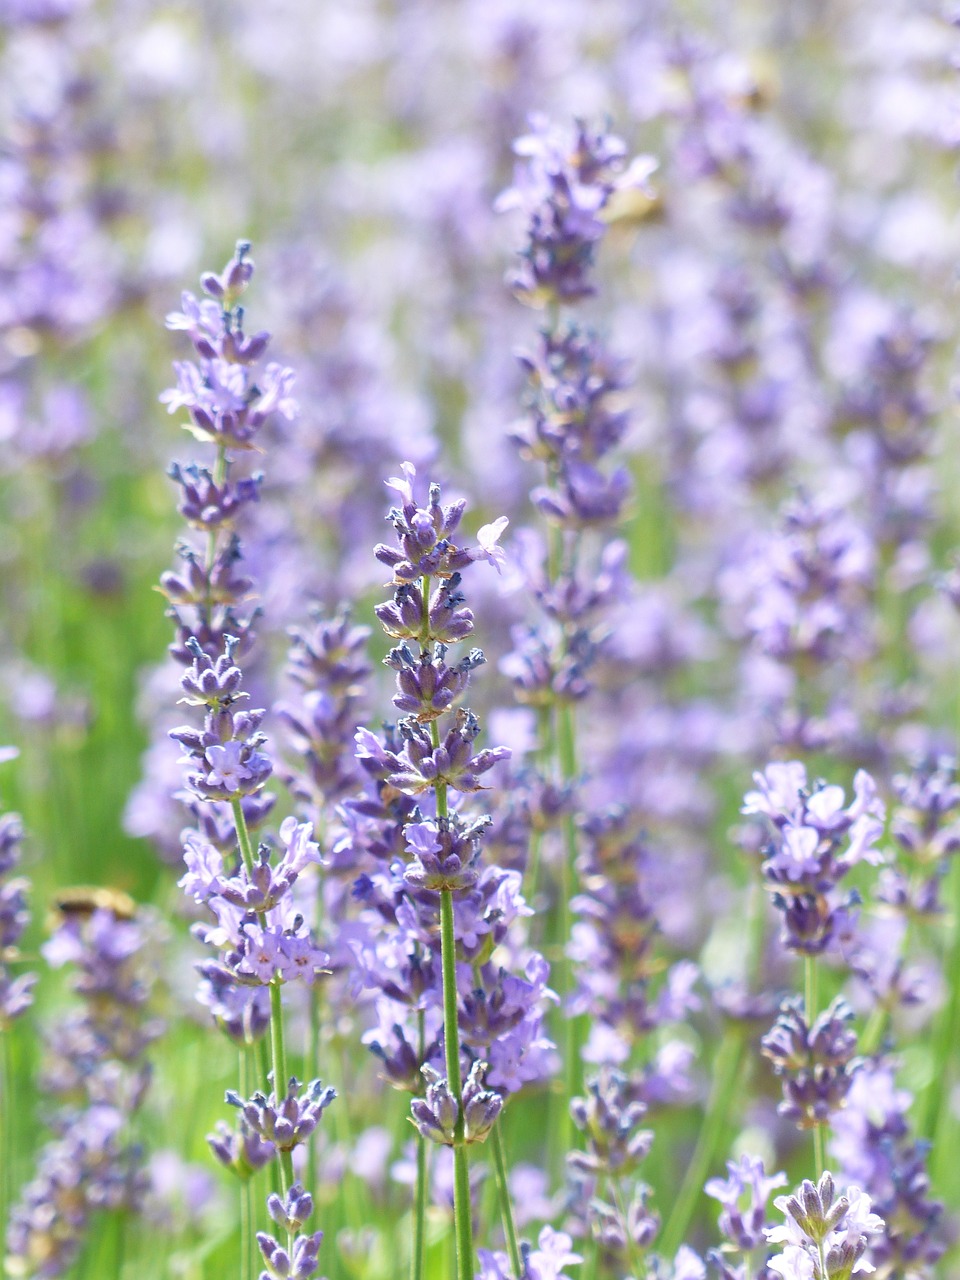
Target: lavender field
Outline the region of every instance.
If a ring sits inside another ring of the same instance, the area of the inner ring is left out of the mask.
[[[956,415],[960,300],[960,14],[937,0],[138,0],[0,0],[0,1197],[5,1275],[19,1280],[818,1280],[946,1280],[960,1275],[960,437]]]

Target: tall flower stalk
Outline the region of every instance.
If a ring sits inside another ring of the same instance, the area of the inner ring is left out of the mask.
[[[222,273],[202,277],[206,301],[184,293],[182,311],[168,318],[168,326],[189,332],[200,363],[178,363],[178,387],[162,396],[171,411],[187,407],[191,434],[216,451],[212,468],[195,463],[170,468],[181,492],[180,510],[199,537],[179,547],[184,573],[164,575],[162,583],[178,628],[172,655],[187,667],[181,682],[186,704],[204,710],[202,727],[188,725],[171,731],[184,750],[186,790],[199,825],[184,832],[185,892],[209,910],[211,923],[198,925],[196,934],[218,952],[216,959],[203,963],[201,996],[225,1032],[244,1047],[268,1032],[271,1069],[267,1087],[246,1096],[228,1090],[227,1101],[241,1112],[239,1132],[220,1130],[210,1138],[214,1154],[245,1183],[258,1168],[276,1159],[280,1191],[268,1197],[267,1207],[283,1238],[260,1232],[256,1239],[268,1277],[313,1276],[322,1234],[300,1231],[312,1212],[312,1198],[294,1178],[293,1150],[309,1139],[336,1092],[315,1079],[304,1087],[287,1070],[281,988],[291,980],[313,985],[327,962],[290,893],[299,877],[322,861],[310,825],[287,819],[274,840],[254,846],[252,832],[264,819],[272,802],[262,792],[274,768],[260,727],[266,712],[250,708],[238,657],[252,643],[252,617],[245,602],[253,584],[237,572],[241,546],[232,525],[243,508],[258,497],[259,477],[233,475],[237,454],[254,449],[254,438],[274,411],[290,415],[292,371],[275,364],[259,367],[270,335],[245,335],[240,299],[254,271],[243,241]],[[243,1191],[242,1218],[250,1219],[249,1195]]]
[[[592,270],[615,194],[633,188],[649,195],[648,181],[656,162],[644,155],[627,164],[625,143],[610,132],[590,130],[582,121],[566,131],[537,116],[533,131],[514,143],[518,161],[514,183],[499,199],[499,209],[520,208],[526,218],[526,240],[509,283],[519,301],[547,312],[535,349],[520,359],[528,380],[525,417],[514,433],[522,455],[542,465],[545,482],[533,488],[531,499],[550,529],[539,563],[531,564],[528,585],[544,616],[522,634],[506,663],[521,700],[538,709],[540,762],[551,761],[558,786],[572,790],[579,778],[575,705],[591,691],[590,672],[602,645],[601,617],[609,599],[601,587],[608,532],[621,515],[630,486],[625,468],[606,469],[604,459],[623,437],[629,418],[623,407],[624,371],[595,334],[569,315],[568,309],[597,293]],[[569,997],[572,983],[566,952],[571,932],[570,905],[575,893],[578,840],[575,806],[569,805],[563,819],[563,845],[555,905],[555,924],[562,998]],[[578,1092],[581,1080],[577,1026],[568,1009],[564,1064],[567,1098]],[[593,560],[588,550],[587,530],[600,531],[600,554]],[[570,1136],[566,1110],[553,1131],[560,1138]],[[539,839],[529,869],[534,875],[540,872]]]
[[[855,896],[841,894],[840,882],[860,861],[876,865],[883,859],[875,846],[883,831],[884,807],[871,777],[862,770],[856,774],[853,799],[848,806],[842,787],[820,783],[808,788],[805,767],[797,761],[771,765],[754,779],[758,787],[744,798],[743,813],[765,817],[771,835],[761,850],[763,879],[782,918],[781,943],[804,960],[804,995],[783,1000],[776,1023],[762,1040],[762,1048],[783,1083],[783,1099],[778,1110],[803,1129],[812,1130],[817,1177],[824,1173],[825,1158],[824,1129],[832,1115],[844,1102],[861,1060],[856,1057],[857,1037],[851,1026],[854,1010],[839,996],[822,1013],[818,1006],[817,960],[849,931]]]
[[[415,493],[416,474],[412,464],[403,464],[403,476],[387,482],[400,499],[389,515],[397,536],[397,546],[378,545],[376,557],[393,571],[394,598],[375,609],[386,632],[400,643],[385,660],[397,673],[395,704],[407,714],[383,741],[364,728],[358,734],[358,753],[370,773],[381,778],[379,794],[413,798],[415,805],[402,831],[408,862],[398,867],[404,896],[411,896],[417,915],[439,915],[443,1074],[430,1064],[421,1066],[427,1089],[412,1102],[412,1117],[422,1137],[453,1148],[455,1231],[458,1277],[471,1280],[475,1264],[467,1146],[488,1136],[504,1104],[500,1092],[485,1085],[489,1062],[475,1055],[474,1044],[494,1055],[496,1028],[488,1022],[495,1006],[485,1003],[486,966],[478,971],[468,1000],[458,973],[458,937],[464,921],[472,917],[478,889],[490,876],[479,868],[480,838],[489,825],[489,818],[469,819],[461,813],[461,796],[483,789],[480,778],[510,754],[505,748],[473,749],[481,727],[475,715],[460,704],[474,669],[483,662],[483,654],[474,648],[454,666],[447,662],[449,646],[470,637],[474,622],[460,589],[463,571],[473,562],[484,559],[498,567],[504,555],[496,543],[507,521],[503,518],[479,530],[476,547],[468,548],[454,541],[465,508],[463,501],[441,506],[439,485],[430,485],[427,504],[421,507]],[[415,1203],[413,1275],[421,1273],[425,1164],[421,1149]],[[482,1021],[486,1025],[476,1041],[470,1027]],[[524,1026],[525,1019],[515,1016],[504,1028]],[[498,1078],[497,1059],[492,1056],[491,1082]],[[465,1080],[461,1059],[465,1051],[470,1065]],[[520,1039],[513,1052],[519,1060],[525,1046]],[[421,1019],[420,1056],[425,1048]],[[418,961],[421,985],[426,971]]]

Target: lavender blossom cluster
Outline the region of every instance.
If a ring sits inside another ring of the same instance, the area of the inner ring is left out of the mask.
[[[0,0],[0,596],[0,713],[16,722],[21,757],[0,827],[0,1209],[9,1276],[236,1273],[243,1280],[432,1280],[948,1280],[956,1261],[960,1180],[953,1166],[960,1068],[960,790],[956,765],[957,540],[945,406],[952,314],[956,34],[913,4],[706,8],[411,0],[403,6],[239,0],[225,13],[83,0]],[[119,729],[152,634],[145,587],[164,493],[173,493],[182,532],[160,586],[173,635],[166,661],[139,680],[143,771],[123,819],[127,838],[152,841],[162,866],[110,837],[104,820],[129,780],[134,736]],[[154,352],[147,321],[228,224],[258,228],[257,268],[247,238],[165,320],[181,350],[161,402],[182,432],[170,449],[142,427]]]

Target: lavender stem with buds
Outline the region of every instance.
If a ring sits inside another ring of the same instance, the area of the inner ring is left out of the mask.
[[[187,872],[180,884],[198,902],[208,907],[216,924],[196,926],[196,935],[220,950],[218,958],[199,966],[205,981],[204,998],[243,1053],[269,1029],[272,1092],[227,1093],[227,1102],[240,1110],[239,1133],[221,1127],[209,1140],[216,1157],[241,1178],[244,1274],[250,1274],[249,1231],[253,1224],[248,1181],[256,1169],[277,1157],[281,1194],[272,1193],[266,1204],[286,1243],[263,1231],[255,1235],[268,1280],[307,1279],[315,1273],[322,1232],[300,1234],[313,1209],[312,1199],[294,1179],[292,1148],[307,1141],[336,1092],[315,1079],[301,1093],[298,1079],[287,1076],[281,984],[297,979],[311,987],[327,964],[290,892],[301,874],[322,861],[311,824],[289,818],[280,827],[281,858],[274,863],[269,842],[254,848],[251,831],[268,813],[273,798],[261,794],[273,769],[260,728],[265,711],[247,709],[239,656],[251,642],[254,616],[243,606],[253,584],[235,571],[241,545],[232,527],[238,513],[258,496],[260,477],[231,479],[234,454],[254,448],[253,439],[274,411],[292,417],[292,371],[275,364],[254,370],[270,341],[267,333],[245,337],[239,299],[254,272],[247,243],[242,241],[222,274],[202,277],[206,301],[183,295],[183,311],[168,317],[168,326],[188,331],[200,363],[178,363],[178,387],[162,396],[170,410],[188,408],[191,434],[216,450],[213,472],[194,463],[169,469],[181,489],[180,511],[203,541],[179,549],[187,569],[161,579],[178,628],[172,655],[188,668],[181,680],[187,705],[203,708],[203,728],[186,725],[170,733],[185,749],[187,791],[198,827],[182,833]],[[240,870],[230,871],[239,849]]]
[[[415,1097],[410,1110],[422,1141],[427,1138],[454,1148],[454,1217],[458,1278],[472,1280],[475,1266],[467,1144],[486,1139],[503,1105],[501,1096],[483,1086],[487,1063],[475,1058],[464,1087],[461,1065],[455,893],[475,887],[480,877],[474,866],[479,852],[478,835],[490,824],[487,818],[464,825],[458,809],[451,812],[449,790],[465,793],[481,790],[479,776],[509,754],[504,748],[473,753],[479,722],[467,708],[454,706],[466,690],[471,669],[483,662],[482,652],[473,649],[455,668],[446,664],[447,647],[471,634],[474,620],[459,591],[461,570],[479,558],[498,565],[504,554],[495,546],[506,519],[478,531],[478,548],[466,549],[452,540],[465,508],[462,502],[441,507],[439,485],[430,485],[428,507],[419,507],[414,497],[415,467],[405,462],[403,478],[387,481],[403,502],[389,512],[400,546],[378,545],[376,557],[393,570],[394,599],[377,607],[377,615],[388,634],[403,641],[384,661],[398,672],[395,704],[408,714],[397,727],[403,750],[393,751],[364,729],[357,733],[358,755],[380,771],[391,791],[410,798],[402,828],[406,851],[416,857],[403,868],[403,894],[425,895],[426,911],[439,896],[442,1025],[446,1079],[420,1059],[415,1070],[429,1081],[424,1095]],[[414,1216],[412,1273],[422,1268],[425,1158],[418,1152]],[[435,817],[422,817],[415,801],[432,793]],[[452,711],[453,727],[441,738],[438,718]],[[408,645],[412,640],[420,646],[418,659]],[[387,730],[388,741],[395,742],[393,727]],[[441,584],[432,596],[434,578]]]

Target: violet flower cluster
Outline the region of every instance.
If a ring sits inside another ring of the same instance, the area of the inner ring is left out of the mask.
[[[186,643],[191,636],[214,661],[224,651],[226,635],[236,636],[244,653],[252,640],[252,616],[247,603],[253,584],[240,567],[240,541],[232,529],[246,507],[259,498],[260,478],[238,474],[239,456],[255,449],[258,436],[274,413],[290,419],[297,409],[291,395],[294,372],[275,362],[262,362],[271,337],[263,331],[248,336],[244,331],[244,311],[239,302],[255,271],[248,242],[239,242],[235,254],[220,274],[206,273],[202,278],[206,299],[184,292],[180,310],[167,316],[167,327],[188,334],[198,360],[176,362],[177,385],[160,396],[171,414],[185,408],[190,418],[185,428],[200,442],[212,446],[215,454],[208,463],[174,464],[170,473],[180,490],[178,509],[198,537],[180,542],[178,552],[184,567],[164,574],[160,581],[177,628],[177,641],[171,651],[180,664],[189,665],[195,657]]]
[[[564,1268],[582,1263],[582,1256],[572,1250],[573,1241],[567,1233],[546,1226],[540,1231],[536,1249],[525,1242],[521,1245],[523,1271],[518,1280],[570,1280],[569,1274]],[[478,1253],[480,1264],[477,1280],[510,1280],[513,1275],[509,1258],[505,1253],[480,1249]]]
[[[659,1228],[659,1217],[648,1204],[652,1189],[636,1177],[639,1166],[651,1148],[654,1133],[640,1126],[648,1108],[635,1081],[614,1068],[605,1068],[587,1082],[588,1096],[573,1099],[570,1105],[574,1125],[584,1135],[585,1149],[571,1152],[567,1157],[571,1229],[576,1238],[593,1239],[606,1266],[625,1272],[653,1243]]]
[[[602,640],[601,617],[623,585],[615,546],[601,552],[599,566],[576,554],[586,528],[606,530],[621,516],[630,486],[625,468],[604,469],[604,459],[621,441],[629,421],[624,402],[625,369],[606,352],[598,336],[575,323],[560,320],[559,307],[582,299],[595,291],[592,276],[596,248],[607,228],[600,216],[621,183],[645,182],[655,165],[649,157],[639,157],[621,174],[627,147],[619,138],[578,125],[572,134],[537,118],[534,133],[514,144],[519,158],[514,185],[500,199],[499,208],[520,207],[526,216],[526,243],[520,254],[523,266],[513,285],[520,299],[548,305],[548,322],[534,351],[519,356],[527,381],[525,416],[512,433],[522,455],[541,464],[547,482],[532,489],[531,501],[552,527],[550,549],[530,549],[522,565],[528,588],[546,618],[515,633],[515,648],[502,665],[514,683],[518,700],[547,712],[556,705],[581,700],[591,689],[590,670],[597,658]],[[569,217],[558,193],[570,192],[584,216]],[[546,237],[543,228],[555,224],[563,233]]]
[[[441,506],[439,486],[430,486],[426,507],[416,502],[416,469],[404,463],[402,477],[388,482],[402,502],[389,515],[397,534],[397,547],[378,546],[377,557],[394,571],[394,598],[375,609],[388,635],[401,642],[384,660],[396,673],[395,704],[406,716],[378,736],[364,727],[357,731],[357,757],[368,778],[365,798],[346,801],[350,845],[361,873],[353,891],[360,904],[383,922],[367,943],[354,945],[364,985],[377,992],[378,1030],[365,1037],[394,1085],[418,1091],[420,1066],[440,1063],[442,1004],[439,956],[439,893],[452,892],[457,945],[458,1022],[471,1100],[475,1089],[482,1108],[494,1104],[482,1083],[504,1096],[551,1073],[554,1053],[542,1030],[544,1004],[551,999],[546,962],[535,952],[516,946],[514,925],[530,912],[520,892],[520,874],[481,864],[481,841],[491,821],[485,816],[467,817],[459,797],[485,789],[486,775],[510,755],[505,748],[475,749],[480,726],[475,715],[459,703],[484,655],[474,648],[453,665],[448,660],[449,645],[470,638],[474,625],[461,588],[463,571],[474,561],[488,561],[498,568],[504,555],[496,543],[506,521],[480,528],[474,547],[455,540],[465,503]],[[432,1136],[448,1131],[448,1087],[433,1077],[414,1119]],[[455,793],[449,813],[438,812],[435,796],[440,785]],[[441,734],[442,717],[450,726]]]
[[[46,382],[40,354],[48,347],[65,350],[94,331],[123,301],[121,264],[113,237],[127,197],[107,179],[107,159],[116,144],[100,115],[97,78],[90,71],[82,2],[66,0],[55,8],[23,6],[17,14],[5,12],[2,69],[5,91],[0,109],[5,226],[0,255],[0,428],[10,459],[60,461],[91,436],[96,422],[79,384],[64,377]]]
[[[776,1198],[775,1205],[785,1216],[785,1224],[768,1230],[766,1234],[769,1243],[783,1246],[782,1252],[769,1261],[768,1268],[784,1280],[849,1280],[853,1274],[874,1270],[864,1256],[871,1240],[884,1229],[883,1220],[871,1210],[871,1199],[856,1186],[849,1186],[845,1194],[836,1196],[832,1174],[825,1172],[816,1185],[805,1179],[795,1194]]]
[[[305,813],[316,823],[361,786],[361,775],[354,757],[353,742],[363,716],[365,685],[371,670],[365,651],[370,629],[352,624],[349,613],[343,609],[328,620],[316,610],[311,629],[291,628],[291,642],[286,672],[295,692],[277,704],[275,711],[282,723],[291,747],[298,757],[298,765],[284,781]]]
[[[247,1046],[270,1027],[272,1091],[256,1090],[249,1099],[229,1090],[226,1100],[241,1111],[237,1132],[222,1125],[208,1138],[215,1157],[244,1181],[275,1157],[284,1200],[274,1195],[267,1204],[273,1219],[286,1226],[286,1247],[266,1232],[256,1237],[268,1278],[304,1280],[315,1273],[322,1233],[296,1234],[312,1211],[312,1200],[292,1178],[292,1151],[308,1141],[336,1092],[315,1079],[304,1087],[286,1072],[280,989],[293,980],[312,986],[328,962],[292,895],[296,881],[322,861],[311,824],[287,818],[276,839],[253,847],[250,831],[262,822],[272,803],[261,794],[274,769],[261,728],[265,710],[250,708],[237,655],[252,642],[252,615],[240,613],[253,583],[235,572],[241,546],[237,535],[219,536],[258,495],[259,479],[230,476],[235,453],[250,451],[258,434],[275,410],[290,416],[292,371],[275,364],[257,368],[270,340],[266,331],[247,337],[239,300],[254,272],[243,241],[222,273],[202,277],[206,301],[184,293],[183,311],[168,318],[168,326],[189,332],[200,362],[177,364],[178,388],[163,395],[171,411],[188,408],[192,435],[217,449],[214,471],[191,464],[170,471],[181,490],[180,512],[206,539],[205,545],[184,544],[180,550],[187,573],[164,575],[163,584],[178,631],[173,653],[187,668],[180,681],[186,705],[204,710],[203,727],[189,725],[170,731],[184,749],[186,797],[199,822],[182,834],[186,872],[180,886],[213,920],[195,927],[196,936],[219,952],[216,958],[201,964],[201,997],[227,1035]]]
[[[755,1280],[756,1275],[766,1275],[767,1231],[771,1224],[768,1217],[768,1202],[771,1192],[787,1183],[786,1175],[782,1172],[771,1175],[766,1174],[763,1160],[755,1156],[743,1155],[738,1162],[727,1161],[728,1178],[709,1178],[704,1187],[705,1193],[720,1203],[721,1207],[718,1224],[723,1240],[720,1246],[710,1251],[708,1258],[721,1280]],[[758,1258],[762,1252],[764,1261],[758,1266]]]
[[[843,1176],[866,1191],[884,1224],[883,1232],[871,1239],[866,1258],[882,1274],[922,1274],[939,1260],[947,1246],[943,1204],[932,1196],[927,1166],[928,1144],[917,1140],[911,1132],[908,1110],[912,1101],[910,1092],[897,1085],[893,1060],[881,1057],[866,1063],[852,1083],[844,1109],[832,1118],[831,1154]]]
[[[629,925],[629,916],[650,916],[643,901],[624,902],[622,894],[639,895],[640,867],[625,862],[615,885],[588,855],[577,859],[576,806],[581,803],[572,708],[592,691],[594,666],[604,652],[610,609],[628,594],[624,547],[610,538],[610,530],[621,517],[630,487],[626,469],[607,465],[608,456],[622,441],[628,425],[625,365],[609,355],[599,337],[574,321],[561,319],[560,308],[594,294],[595,255],[618,195],[630,187],[650,198],[648,180],[656,163],[645,155],[626,165],[626,145],[611,133],[577,124],[571,132],[536,118],[533,133],[514,144],[519,159],[514,186],[500,198],[499,208],[520,207],[526,218],[520,269],[511,283],[520,300],[548,308],[548,321],[533,352],[519,356],[526,377],[525,416],[512,432],[523,456],[541,465],[545,482],[531,490],[531,501],[549,525],[549,545],[536,545],[530,536],[521,566],[526,586],[542,617],[514,633],[515,648],[501,664],[513,681],[518,700],[537,710],[541,757],[556,763],[524,771],[517,779],[534,802],[527,806],[536,856],[531,874],[538,874],[541,833],[561,820],[564,830],[560,895],[570,899],[561,909],[560,929],[569,930],[568,909],[580,916],[568,953],[579,978],[571,998],[569,974],[562,984],[568,1015],[589,1012],[595,1021],[587,1056],[596,1061],[622,1061],[622,1046],[632,1024],[655,1024],[646,983],[635,984],[644,961],[633,953],[637,933],[653,932]],[[622,819],[589,816],[585,828],[609,826],[628,826]],[[625,859],[637,856],[637,847],[627,834],[621,844]],[[585,891],[575,895],[570,888],[576,867]],[[576,1079],[579,1066],[567,1063],[568,1079]],[[538,813],[552,793],[552,812]]]
[[[517,169],[513,186],[500,196],[497,207],[502,210],[521,208],[527,220],[528,242],[521,252],[521,263],[510,283],[518,298],[534,306],[577,302],[595,292],[591,277],[596,247],[606,232],[605,216],[616,193],[634,188],[649,194],[648,180],[657,165],[650,156],[639,156],[627,164],[627,148],[622,140],[606,132],[592,130],[582,121],[572,131],[554,126],[546,117],[539,115],[532,118],[533,132],[515,141],[514,150],[523,163]]]
[[[143,1150],[131,1135],[131,1121],[141,1106],[152,1075],[144,1053],[162,1028],[149,1014],[149,1001],[156,972],[156,925],[119,894],[114,907],[69,908],[42,951],[51,967],[69,965],[74,968],[73,988],[81,1003],[52,1026],[47,1036],[47,1055],[40,1086],[58,1104],[49,1123],[56,1136],[41,1149],[34,1174],[11,1211],[6,1238],[8,1271],[47,1280],[67,1272],[85,1243],[94,1214],[106,1210],[142,1211],[149,1186]]]
[[[826,1123],[844,1104],[862,1060],[856,1056],[857,1036],[852,1027],[854,1012],[842,997],[838,997],[811,1024],[801,997],[788,997],[783,1001],[775,1024],[761,1040],[761,1049],[782,1081],[783,1097],[777,1111],[803,1129],[815,1128]]]
[[[884,806],[871,776],[861,769],[855,775],[853,800],[848,804],[842,787],[819,782],[808,784],[805,766],[799,761],[769,764],[764,772],[753,775],[757,789],[746,793],[741,813],[766,818],[768,838],[760,847],[763,881],[781,915],[783,945],[802,955],[820,955],[849,929],[854,898],[840,893],[840,881],[861,861],[877,866],[884,860],[875,846],[883,831]]]
[[[630,1057],[630,1046],[662,1027],[683,1022],[702,1005],[696,990],[700,970],[692,961],[682,960],[667,968],[659,952],[660,926],[649,881],[653,854],[623,806],[607,812],[588,815],[581,823],[584,850],[576,864],[582,890],[571,899],[570,907],[575,916],[568,953],[575,965],[576,987],[570,999],[571,1013],[590,1015],[590,1033],[582,1052],[585,1062],[622,1064]],[[682,1073],[678,1073],[676,1097],[683,1093]]]
[[[33,1001],[32,989],[36,981],[35,974],[27,973],[14,976],[8,967],[19,959],[18,947],[30,918],[26,895],[30,884],[24,877],[12,875],[21,860],[22,824],[19,814],[8,812],[0,814],[0,1034],[5,1034],[11,1023],[29,1009]],[[15,748],[0,748],[0,763],[14,758],[17,753]]]
[[[868,534],[844,506],[825,498],[801,495],[784,504],[774,533],[756,539],[753,548],[723,575],[723,589],[747,633],[753,649],[772,669],[753,677],[760,690],[760,711],[770,720],[776,743],[786,752],[846,748],[860,740],[859,711],[851,703],[848,686],[851,673],[860,669],[877,645],[870,607],[876,570],[874,546]]]

